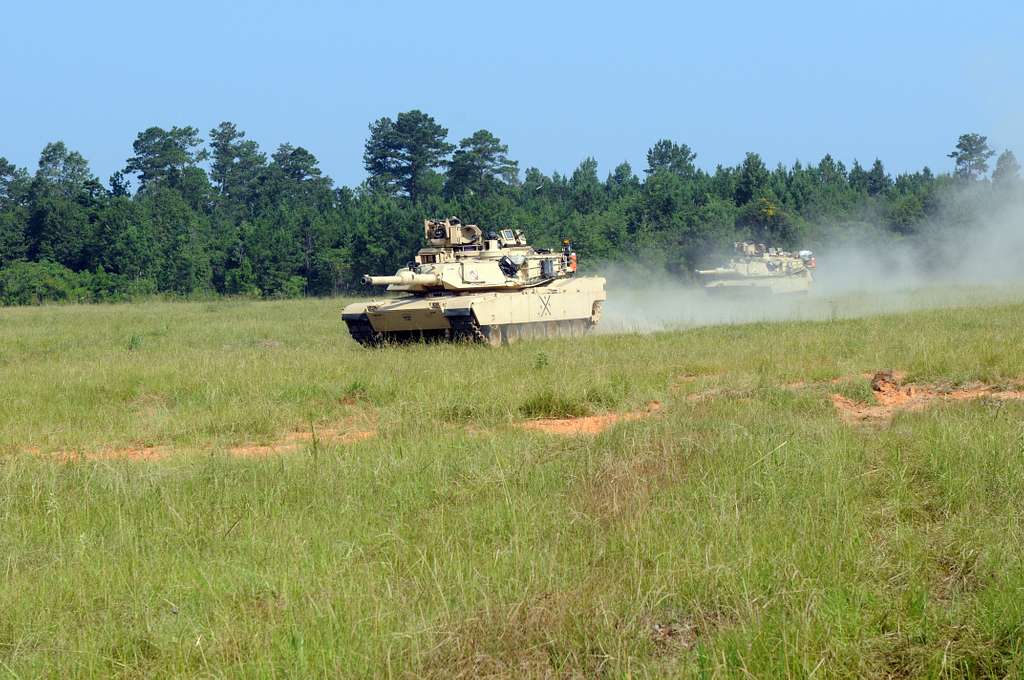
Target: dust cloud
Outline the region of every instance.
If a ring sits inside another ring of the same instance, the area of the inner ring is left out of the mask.
[[[824,320],[939,307],[989,305],[1024,301],[1024,201],[1000,201],[993,205],[975,196],[951,198],[944,212],[959,213],[958,219],[923,224],[916,233],[901,238],[859,223],[854,226],[824,225],[815,230],[821,243],[808,243],[815,251],[817,266],[810,294],[746,297],[709,295],[696,280],[685,281],[635,263],[610,263],[599,270],[608,280],[608,294],[600,332],[643,332],[708,325],[785,320]]]

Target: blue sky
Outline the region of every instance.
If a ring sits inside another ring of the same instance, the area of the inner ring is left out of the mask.
[[[520,166],[568,173],[588,154],[598,159],[602,176],[625,159],[641,172],[646,149],[662,137],[691,145],[702,167],[738,163],[746,151],[758,151],[768,163],[818,160],[827,152],[849,164],[855,156],[865,164],[880,156],[890,170],[949,169],[948,153],[961,132],[980,131],[999,150],[1011,148],[1024,158],[1024,4],[1017,2],[964,3],[859,1],[855,3],[623,2],[329,2],[316,0],[232,2],[9,2],[0,16],[0,54],[5,65],[0,113],[0,155],[33,170],[43,144],[60,138],[84,154],[101,179],[123,166],[137,132],[149,126],[194,125],[205,133],[222,120],[232,120],[267,151],[286,141],[309,148],[337,183],[353,185],[364,179],[361,156],[370,120],[419,107],[449,128],[452,142],[486,127],[506,142]]]

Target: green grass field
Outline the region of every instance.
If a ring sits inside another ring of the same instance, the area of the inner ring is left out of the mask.
[[[0,309],[0,676],[426,677],[1022,677],[1024,665],[1024,401],[945,401],[872,427],[841,422],[829,398],[834,391],[862,401],[873,398],[865,377],[831,385],[830,380],[885,369],[905,370],[907,382],[1009,386],[1024,378],[1024,304],[948,308],[853,319],[753,324],[533,342],[502,348],[443,345],[361,350],[346,336],[337,299]],[[640,411],[653,400],[663,407],[650,417],[620,422],[597,436],[558,436],[516,427],[524,418]],[[315,437],[290,453],[243,458],[230,454],[233,446],[274,442],[287,433],[339,426],[377,435],[349,443]],[[161,446],[163,459],[143,462],[98,453]]]

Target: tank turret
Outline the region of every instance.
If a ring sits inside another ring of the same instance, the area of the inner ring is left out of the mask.
[[[392,275],[364,275],[363,280],[367,285],[386,286],[386,291],[406,295],[388,300],[349,305],[342,314],[354,338],[367,345],[389,340],[443,337],[453,339],[467,336],[496,344],[525,336],[581,333],[598,322],[604,295],[604,279],[597,277],[576,277],[577,257],[569,240],[563,241],[561,250],[533,249],[522,230],[504,229],[485,235],[481,228],[453,217],[442,220],[424,220],[424,235],[427,246],[419,250],[413,261]]]
[[[429,245],[418,252],[414,261],[391,276],[365,275],[362,280],[369,285],[386,286],[388,291],[397,292],[424,293],[441,290],[454,291],[505,290],[525,288],[573,275],[576,267],[576,254],[572,251],[570,242],[566,241],[559,252],[536,250],[527,244],[525,236],[521,230],[503,229],[485,239],[479,226],[462,224],[456,217],[443,220],[424,220],[425,239]]]

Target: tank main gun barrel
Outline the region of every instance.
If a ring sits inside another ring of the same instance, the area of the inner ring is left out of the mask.
[[[389,276],[380,276],[364,275],[363,280],[364,284],[377,286],[394,285],[425,285],[423,286],[437,285],[441,283],[440,275],[434,274],[418,274],[408,271],[404,271],[395,275]]]

